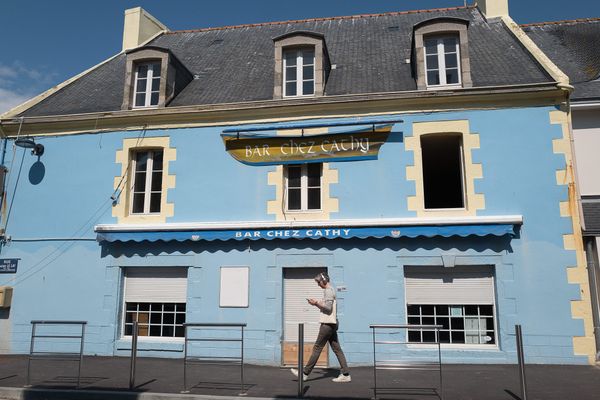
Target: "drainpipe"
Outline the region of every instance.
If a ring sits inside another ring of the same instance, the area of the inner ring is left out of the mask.
[[[593,317],[593,327],[596,346],[596,361],[600,361],[600,282],[600,272],[596,241],[596,237],[585,237],[585,244],[588,272],[590,292],[591,302]]]

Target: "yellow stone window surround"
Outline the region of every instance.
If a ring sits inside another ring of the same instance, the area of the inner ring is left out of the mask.
[[[414,164],[406,167],[407,180],[415,181],[416,196],[408,196],[407,201],[409,210],[416,212],[418,217],[446,217],[475,216],[478,210],[486,209],[484,195],[475,193],[474,180],[483,178],[482,165],[473,163],[471,151],[480,147],[479,135],[470,131],[468,120],[449,120],[451,121],[417,122],[412,124],[413,135],[405,138],[405,147],[407,151],[412,151],[414,155]],[[465,207],[454,209],[426,209],[423,182],[423,171],[421,147],[421,136],[429,134],[445,135],[443,134],[453,135],[460,134],[462,139],[464,186]]]
[[[299,221],[326,220],[331,219],[331,214],[339,211],[339,203],[337,198],[330,197],[330,185],[338,183],[338,170],[331,168],[329,163],[322,163],[321,194],[321,209],[308,211],[286,211],[284,195],[285,187],[285,171],[283,165],[278,165],[275,170],[268,173],[267,179],[269,185],[275,186],[276,198],[267,202],[267,214],[275,215],[276,221],[288,221],[292,220]],[[303,130],[295,129],[281,130],[277,132],[277,136],[296,136],[302,133],[307,136],[328,133],[328,128],[311,128]]]
[[[169,169],[170,161],[176,161],[176,149],[170,147],[170,137],[145,137],[143,138],[129,138],[123,140],[123,148],[116,152],[116,163],[121,163],[121,175],[114,178],[114,187],[115,191],[122,190],[120,200],[113,208],[112,216],[118,218],[118,223],[138,224],[151,223],[164,223],[168,217],[174,216],[174,203],[167,203],[167,190],[175,187],[175,175],[169,175]],[[134,152],[153,149],[163,149],[163,155],[161,205],[161,209],[160,213],[152,214],[130,214],[131,192],[133,182],[132,159]]]

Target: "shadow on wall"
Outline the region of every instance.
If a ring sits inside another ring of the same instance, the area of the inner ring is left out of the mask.
[[[29,171],[29,180],[32,185],[37,185],[43,181],[45,174],[45,168],[44,164],[40,161],[38,159],[31,167]]]
[[[10,316],[10,308],[0,308],[0,320],[8,320]]]
[[[169,242],[106,242],[102,242],[102,257],[124,257],[166,254],[179,254],[207,252],[211,253],[233,251],[254,251],[265,250],[269,251],[302,250],[320,251],[324,250],[340,250],[344,251],[359,250],[363,251],[371,249],[378,251],[386,250],[414,252],[420,250],[438,250],[445,251],[449,250],[482,252],[491,250],[497,253],[505,251],[512,253],[511,241],[512,237],[508,235],[499,237],[494,236],[443,237],[430,238],[424,237],[395,239],[391,238],[355,239],[284,239],[262,240],[254,241],[250,240],[238,241],[233,240],[225,241],[179,242],[175,241]],[[514,239],[520,238],[518,230]]]

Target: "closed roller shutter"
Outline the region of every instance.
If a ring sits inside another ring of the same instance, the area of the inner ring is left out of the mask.
[[[187,296],[187,268],[126,268],[124,297],[126,302],[146,302],[169,303],[185,303]]]
[[[494,288],[493,269],[489,266],[459,266],[451,268],[421,266],[417,267],[407,266],[405,272],[406,304],[494,304]]]
[[[314,278],[318,273],[327,271],[326,268],[291,268],[284,270],[284,341],[294,342],[298,342],[298,323],[304,323],[304,338],[305,342],[314,342],[318,336],[320,312],[318,308],[309,304],[306,299],[309,298],[323,299],[323,290],[315,283]]]

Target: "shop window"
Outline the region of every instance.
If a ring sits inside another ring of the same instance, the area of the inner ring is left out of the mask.
[[[422,135],[421,140],[424,197],[425,209],[442,209],[465,208],[462,139],[460,135]]]
[[[435,330],[421,329],[408,329],[408,343],[439,343],[477,345],[497,345],[497,335],[495,317],[494,267],[486,266],[458,266],[452,267],[404,266],[405,280],[407,320],[408,325],[442,325],[437,338]]]
[[[285,167],[286,186],[285,201],[287,211],[312,211],[321,209],[321,199],[322,163],[309,163],[300,165],[289,165]]]
[[[157,267],[155,268],[126,268],[125,273],[125,278],[123,308],[123,336],[131,336],[133,331],[133,322],[138,322],[138,335],[142,337],[183,337],[186,318],[187,274],[187,269],[174,267]]]
[[[494,314],[492,305],[410,304],[407,307],[407,314],[408,324],[423,325],[441,325],[442,327],[439,331],[439,343],[480,344],[496,344],[496,335],[494,327]],[[437,342],[435,330],[408,330],[408,343],[430,343]]]
[[[145,150],[133,152],[132,163],[133,178],[131,196],[131,214],[143,214],[160,213],[161,209],[161,204],[163,173],[163,149],[158,150]]]

